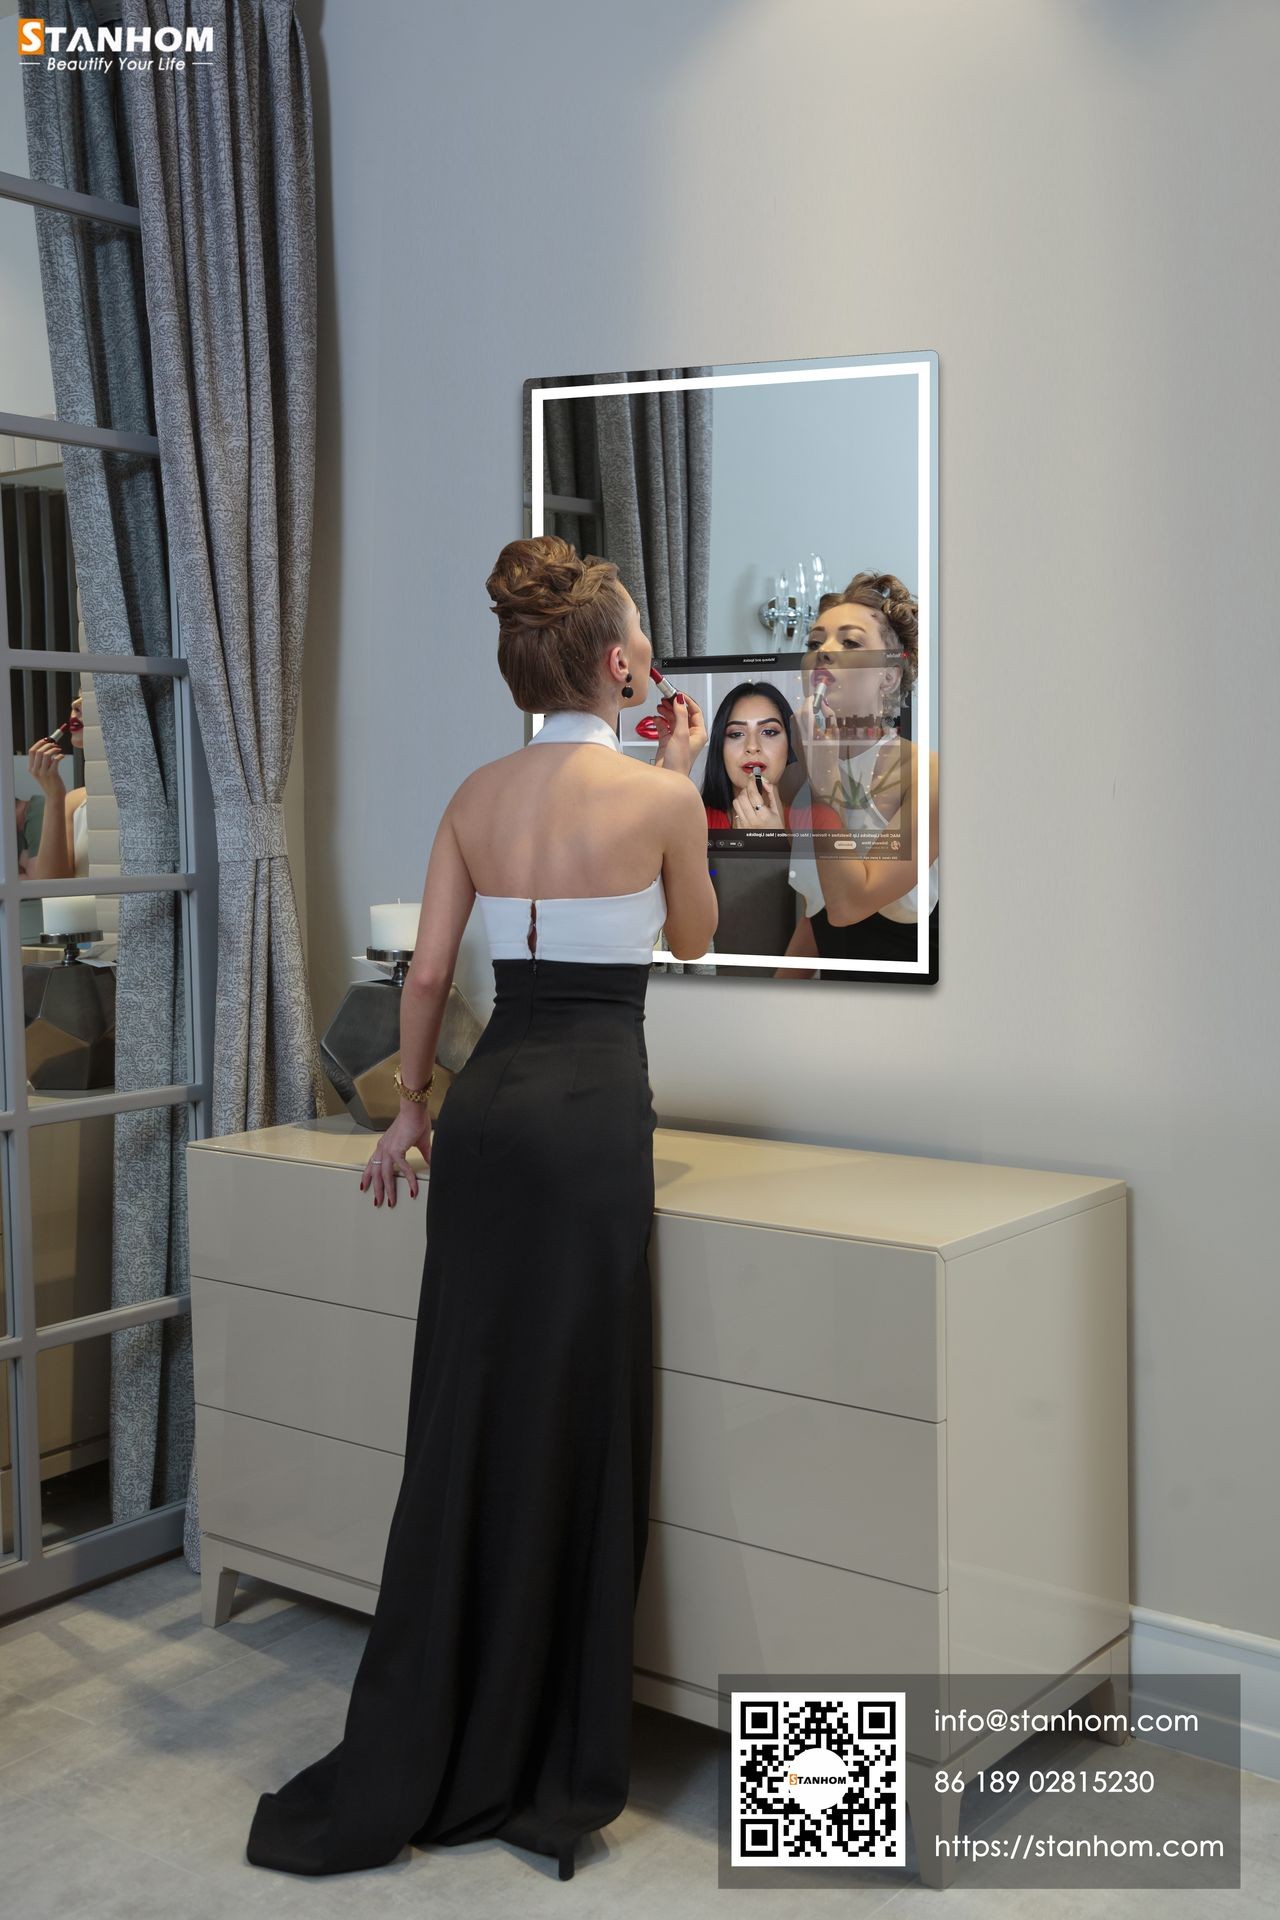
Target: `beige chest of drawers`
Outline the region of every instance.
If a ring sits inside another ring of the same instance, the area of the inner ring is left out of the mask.
[[[1128,1631],[1126,1187],[1115,1180],[659,1128],[654,1141],[658,1201],[650,1247],[655,1313],[655,1449],[650,1540],[636,1622],[636,1699],[719,1726],[722,1675],[1032,1673],[1059,1684],[1056,1699],[1126,1696]],[[425,1241],[425,1191],[378,1211],[357,1184],[374,1139],[345,1115],[193,1143],[188,1149],[193,1326],[205,1621],[220,1625],[242,1572],[371,1612],[400,1475],[412,1342]],[[999,1743],[974,1749],[973,1768],[998,1758]]]

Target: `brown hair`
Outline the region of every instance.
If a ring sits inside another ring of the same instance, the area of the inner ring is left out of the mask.
[[[878,574],[864,571],[857,573],[842,591],[822,594],[819,603],[819,614],[836,605],[855,604],[870,608],[880,615],[887,630],[888,645],[900,647],[905,657],[902,663],[902,675],[897,692],[904,704],[907,700],[918,674],[918,600],[898,577],[887,573]]]
[[[485,583],[499,621],[498,664],[519,709],[530,713],[595,707],[601,696],[600,671],[604,653],[614,644],[625,644],[630,625],[629,610],[615,564],[596,555],[580,556],[569,542],[553,534],[508,542]]]

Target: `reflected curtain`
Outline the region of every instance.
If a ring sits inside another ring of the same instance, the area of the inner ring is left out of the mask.
[[[325,1111],[324,1083],[304,967],[299,921],[285,841],[282,800],[297,722],[311,553],[315,452],[316,319],[314,154],[308,60],[291,0],[123,0],[125,28],[213,26],[213,62],[176,73],[143,68],[123,76],[136,163],[161,464],[183,635],[214,796],[220,879],[217,996],[212,1101],[214,1135],[309,1118]],[[193,1472],[184,1543],[189,1565],[199,1565],[198,1490]]]
[[[616,563],[657,655],[689,656],[706,653],[707,593],[710,548],[712,391],[707,388],[601,396],[586,404],[589,385],[710,375],[710,366],[596,374],[584,387],[584,397],[544,402],[544,486],[546,491],[598,499],[600,520],[588,523],[603,555]],[[548,516],[548,530],[561,531],[582,548],[574,533]]]
[[[149,358],[136,233],[36,210],[35,220],[57,415],[61,420],[150,429]],[[168,655],[171,651],[164,517],[155,460],[65,446],[62,452],[67,502],[87,645],[103,652]],[[191,1325],[186,1313],[111,1334],[109,1475],[112,1522],[126,1521],[186,1497],[193,1456]],[[111,1305],[119,1306],[188,1290],[185,1153],[190,1115],[183,1104],[115,1114]],[[172,686],[133,675],[99,674],[94,688],[119,821],[122,874],[171,873],[178,868],[177,769]],[[115,1084],[122,1091],[188,1079],[187,1020],[176,894],[120,895],[116,971]],[[24,102],[30,173],[44,181],[122,201],[135,198],[127,132],[121,139],[117,72],[64,75],[24,61]],[[47,20],[93,31],[96,16],[88,0],[48,0]]]

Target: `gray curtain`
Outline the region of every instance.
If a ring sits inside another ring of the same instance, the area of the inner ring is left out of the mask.
[[[710,533],[712,392],[695,389],[548,401],[544,407],[544,488],[549,492],[598,499],[601,512],[574,532],[566,516],[548,517],[547,527],[615,562],[657,655],[690,656],[705,653]],[[693,367],[595,374],[590,384],[701,376],[713,369]],[[555,379],[537,384],[567,384]]]
[[[212,25],[215,58],[182,73],[128,72],[123,83],[136,159],[162,472],[182,629],[214,795],[220,878],[217,1007],[213,1070],[213,1132],[218,1135],[306,1118],[325,1111],[324,1083],[303,962],[300,927],[284,835],[282,801],[298,714],[311,553],[315,450],[316,321],[314,156],[308,60],[291,0],[123,0],[125,27]],[[188,1563],[199,1566],[197,1489],[193,1472],[185,1539]]]
[[[290,0],[229,0],[224,4],[123,0],[125,27],[212,25],[214,62],[184,71],[60,75],[24,62],[25,105],[32,176],[140,205],[146,295],[141,295],[138,242],[117,228],[36,215],[58,416],[159,434],[162,461],[65,449],[66,486],[88,642],[101,650],[167,653],[170,649],[165,522],[193,691],[214,792],[219,868],[217,1013],[212,1054],[215,1135],[310,1117],[325,1110],[324,1084],[303,966],[299,923],[284,840],[282,803],[298,709],[311,544],[315,432],[314,164],[307,55]],[[112,1516],[119,1521],[186,1496],[185,1555],[199,1569],[189,1316],[112,1335]],[[113,1305],[188,1290],[185,1164],[187,1113],[183,1106],[116,1115]],[[168,686],[101,674],[95,688],[120,819],[123,873],[176,871],[178,857],[173,702]],[[139,1089],[189,1077],[177,914],[172,895],[122,896],[117,974],[117,1086]],[[99,13],[87,0],[50,0],[47,20],[92,29]]]
[[[152,430],[148,348],[137,237],[120,229],[36,211],[38,249],[58,418],[146,432]],[[63,452],[67,505],[88,646],[106,652],[167,655],[171,647],[163,512],[156,464],[149,458],[66,447]],[[188,1315],[111,1334],[110,1485],[112,1520],[120,1523],[185,1497],[193,1454],[193,1406]],[[185,1160],[188,1108],[180,1104],[115,1115],[111,1302],[117,1306],[188,1291]],[[94,687],[118,812],[122,874],[165,873],[177,868],[176,758],[172,690],[168,682],[101,673]],[[189,1078],[177,896],[159,893],[120,896],[116,980],[116,1087],[130,1091]],[[24,105],[32,177],[119,200],[135,198],[127,132],[120,138],[116,73],[67,76],[24,61]],[[48,21],[93,29],[96,17],[88,0],[49,0]]]

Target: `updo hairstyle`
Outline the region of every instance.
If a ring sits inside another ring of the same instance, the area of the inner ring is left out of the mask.
[[[819,614],[836,605],[855,604],[870,608],[880,615],[885,639],[890,648],[900,648],[904,655],[901,681],[890,697],[890,704],[899,706],[908,699],[918,674],[918,600],[896,575],[858,572],[843,590],[823,594],[819,602]]]
[[[502,550],[486,584],[499,622],[498,665],[518,707],[527,713],[596,708],[602,695],[601,670],[604,655],[613,644],[626,644],[630,628],[630,608],[615,563],[594,555],[580,556],[569,542],[553,534],[511,541]]]

